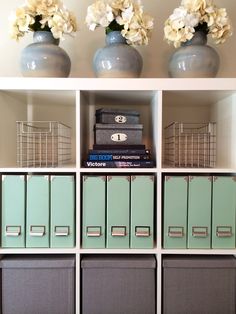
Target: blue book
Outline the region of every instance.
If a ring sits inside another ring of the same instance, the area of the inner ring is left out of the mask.
[[[84,163],[84,167],[89,168],[153,168],[154,166],[154,162],[151,160],[148,161],[144,160],[140,160],[138,161],[85,161]]]

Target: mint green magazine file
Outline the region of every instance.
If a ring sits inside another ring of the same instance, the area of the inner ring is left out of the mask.
[[[50,177],[51,190],[50,200],[51,230],[51,237],[50,246],[53,247],[70,248],[75,246],[75,177],[72,175],[55,175]]]
[[[216,177],[213,177],[213,185],[212,208],[212,248],[219,248],[223,249],[228,248],[235,248],[235,222],[236,200],[236,182],[235,177],[227,176],[220,176]]]
[[[138,175],[136,176],[131,176],[131,235],[130,244],[131,248],[153,248],[154,244],[154,188],[154,175]]]
[[[101,176],[86,175],[82,177],[82,187],[83,191],[82,204],[82,248],[105,248],[106,233],[105,232],[105,222],[106,200],[106,176]]]
[[[163,211],[164,219],[164,240],[163,247],[169,249],[186,248],[187,244],[187,205],[188,183],[188,177],[182,176],[165,176],[164,181],[164,207]]]
[[[117,176],[108,176],[107,179],[107,239],[106,248],[129,248],[129,224],[130,202],[130,176]]]
[[[49,247],[49,236],[50,232],[49,227],[49,176],[43,175],[28,175],[27,178],[27,195],[26,218],[26,247],[36,248],[38,247],[45,248]]]
[[[2,175],[2,248],[24,248],[25,246],[25,175]]]
[[[211,248],[211,208],[212,186],[212,177],[204,176],[190,176],[189,179],[188,207],[188,248],[197,249],[204,249]]]

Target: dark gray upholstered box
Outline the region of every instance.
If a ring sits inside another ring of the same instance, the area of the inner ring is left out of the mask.
[[[163,259],[163,314],[235,314],[235,259],[230,256],[220,256],[210,257],[194,256],[176,257],[167,257]]]
[[[120,124],[95,124],[94,128],[95,136],[94,143],[97,144],[106,144],[117,145],[124,144],[133,145],[142,144],[142,140],[143,126],[142,124],[124,124],[126,125]]]
[[[6,256],[0,261],[0,265],[2,269],[2,313],[7,314],[75,314],[75,260],[74,256],[40,256],[36,255],[32,256]]]
[[[116,124],[114,123],[123,124],[139,124],[139,116],[140,116],[139,112],[131,110],[125,109],[118,109],[106,108],[102,108],[97,110],[96,111],[96,123],[109,123]]]
[[[98,256],[89,256],[83,257],[81,264],[82,270],[82,314],[155,314],[156,302],[156,261],[153,256],[121,255],[102,255]]]

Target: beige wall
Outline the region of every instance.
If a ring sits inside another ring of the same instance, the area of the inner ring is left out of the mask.
[[[92,64],[93,53],[99,48],[104,45],[104,29],[99,29],[94,32],[88,30],[84,22],[87,6],[91,4],[94,0],[64,0],[65,5],[77,15],[80,29],[75,38],[67,37],[65,41],[61,42],[61,46],[67,51],[71,58],[72,66],[71,77],[93,77]],[[174,49],[174,48],[163,41],[163,24],[166,18],[172,13],[173,9],[179,5],[180,0],[142,0],[146,12],[151,14],[155,19],[155,27],[151,41],[149,46],[138,48],[143,57],[144,65],[142,77],[167,77],[167,67],[168,57]],[[19,69],[19,60],[21,50],[28,44],[32,42],[32,34],[28,34],[18,42],[9,38],[8,17],[11,11],[23,3],[23,0],[14,0],[2,1],[0,15],[0,76],[21,76]],[[236,69],[236,58],[234,57],[236,52],[236,43],[235,34],[224,44],[216,47],[221,57],[221,65],[218,77],[236,77],[235,73]],[[230,0],[215,0],[216,4],[222,7],[226,7],[232,21],[236,21],[236,1]]]

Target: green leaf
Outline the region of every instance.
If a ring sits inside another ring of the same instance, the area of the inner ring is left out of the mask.
[[[42,15],[38,15],[36,16],[35,17],[35,23],[31,25],[30,24],[30,29],[33,31],[48,31],[50,32],[51,30],[48,25],[49,24],[44,25],[46,26],[42,28],[42,24],[40,22],[42,19]]]
[[[116,22],[116,20],[113,20],[106,28],[105,30],[106,34],[107,34],[113,31],[119,31],[123,30],[124,27]]]
[[[202,22],[204,23],[201,23],[197,26],[195,27],[195,31],[201,31],[205,33],[207,35],[209,33],[209,29],[206,22]]]

